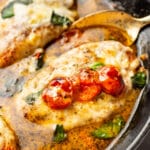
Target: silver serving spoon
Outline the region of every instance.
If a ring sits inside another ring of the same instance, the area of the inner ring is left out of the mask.
[[[141,28],[148,24],[150,24],[150,15],[142,18],[135,18],[130,15],[126,13],[121,11],[112,10],[109,10],[105,11],[100,11],[86,16],[76,21],[72,24],[71,28],[80,28],[78,29],[91,27],[98,26],[109,26],[118,28],[125,33],[126,37],[128,40],[127,44],[128,46],[132,45],[137,38],[140,30],[141,30]]]

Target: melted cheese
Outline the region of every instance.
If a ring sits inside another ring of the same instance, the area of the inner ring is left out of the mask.
[[[102,41],[104,42],[91,43],[85,44],[73,49],[66,53],[61,56],[53,62],[51,63],[52,69],[49,68],[51,67],[43,68],[34,78],[27,82],[23,90],[16,98],[17,105],[18,109],[20,115],[24,116],[26,113],[26,118],[33,122],[40,124],[63,124],[64,128],[67,130],[71,129],[75,127],[83,125],[94,122],[98,122],[112,114],[117,109],[124,106],[126,99],[124,98],[128,95],[128,91],[131,91],[131,82],[130,78],[134,72],[137,67],[139,63],[136,59],[132,59],[128,56],[128,52],[130,52],[130,55],[133,55],[133,50],[128,47],[124,46],[118,42],[112,41]],[[56,77],[69,76],[75,75],[81,68],[88,67],[96,61],[101,61],[106,64],[111,64],[117,67],[120,71],[122,75],[125,82],[126,87],[126,91],[123,92],[123,94],[116,98],[112,96],[108,95],[104,93],[100,94],[96,101],[89,102],[85,103],[75,102],[69,108],[62,110],[54,110],[48,107],[42,100],[41,96],[37,99],[33,105],[28,105],[25,101],[25,99],[29,94],[38,92],[46,86],[50,80]],[[131,64],[136,62],[135,67],[130,67],[130,62]]]
[[[72,19],[73,19],[74,14],[63,6],[48,5],[45,3],[39,2],[41,3],[33,3],[29,5],[25,5],[17,3],[14,6],[14,18],[16,22],[19,22],[23,24],[25,23],[26,24],[32,25],[32,26],[41,24],[46,23],[50,23],[50,20],[52,12],[53,11],[57,12],[55,13],[62,15],[60,16],[65,16],[69,18],[73,21]]]

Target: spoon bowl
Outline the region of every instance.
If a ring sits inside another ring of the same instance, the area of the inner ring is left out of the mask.
[[[117,28],[122,31],[127,39],[127,44],[125,44],[129,46],[132,45],[137,38],[140,30],[141,30],[141,28],[149,24],[150,24],[150,15],[142,18],[135,18],[128,14],[124,12],[120,11],[110,10],[106,10],[108,11],[101,11],[91,14],[79,19],[72,24],[71,28],[77,28],[79,29],[92,27],[101,26],[113,27]]]

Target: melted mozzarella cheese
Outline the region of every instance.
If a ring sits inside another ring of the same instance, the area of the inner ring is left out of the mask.
[[[63,6],[48,5],[46,3],[42,3],[43,2],[39,3],[33,3],[29,5],[25,5],[17,3],[14,6],[14,16],[15,22],[19,22],[23,24],[27,24],[34,26],[32,25],[37,25],[46,23],[50,23],[50,19],[52,14],[52,11],[56,11],[54,12],[61,15],[61,16],[65,16],[69,18],[73,21],[74,13],[67,9]]]

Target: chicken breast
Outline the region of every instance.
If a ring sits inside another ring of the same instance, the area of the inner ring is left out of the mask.
[[[49,42],[53,40],[59,36],[68,26],[74,19],[76,16],[76,12],[69,9],[68,7],[70,7],[73,3],[73,1],[64,1],[62,2],[58,0],[51,1],[45,0],[44,1],[38,0],[34,0],[29,2],[31,3],[25,4],[22,2],[7,1],[7,2],[2,1],[0,4],[1,4],[1,11],[0,26],[1,30],[0,35],[0,67],[4,67],[9,65],[20,59],[29,55],[33,53],[36,48],[40,48],[44,46]],[[68,21],[67,23],[63,24],[64,23],[60,24],[55,23],[52,21],[52,17],[60,17],[64,21]],[[10,13],[12,16],[7,15]]]
[[[21,93],[16,96],[16,100],[18,112],[21,116],[35,123],[44,125],[45,124],[62,124],[66,130],[72,129],[72,128],[94,122],[98,122],[106,118],[113,113],[117,109],[124,106],[126,102],[126,98],[131,99],[135,96],[135,92],[131,87],[131,77],[134,73],[136,68],[139,66],[139,62],[137,58],[136,58],[132,49],[128,47],[124,46],[120,43],[115,41],[104,41],[100,42],[96,42],[85,44],[73,49],[66,53],[62,55],[57,59],[52,62],[49,67],[41,69],[39,73],[32,79],[27,82],[24,87]],[[57,110],[51,109],[43,100],[41,93],[42,90],[46,87],[50,80],[61,77],[66,77],[75,76],[82,68],[86,68],[90,66],[97,61],[104,63],[106,65],[112,65],[118,68],[123,78],[125,85],[124,92],[120,96],[116,97],[102,92],[95,100],[83,103],[76,101],[69,107],[65,109]]]

